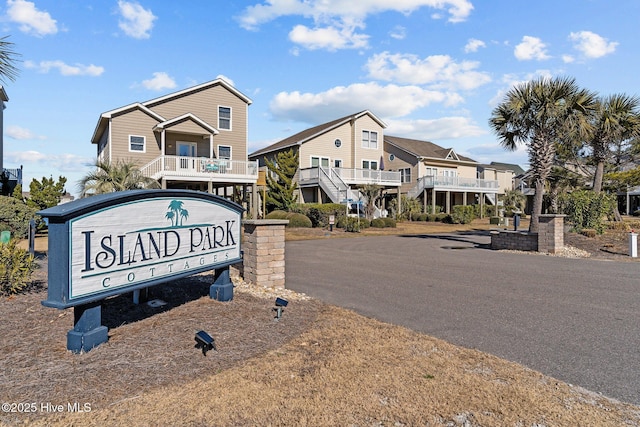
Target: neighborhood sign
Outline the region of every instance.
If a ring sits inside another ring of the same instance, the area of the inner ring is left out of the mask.
[[[183,190],[136,190],[89,197],[38,212],[49,222],[49,272],[48,295],[42,305],[58,308],[76,307],[99,301],[109,296],[147,287],[208,270],[218,270],[228,266],[242,261],[240,233],[242,207],[223,198],[206,193]]]

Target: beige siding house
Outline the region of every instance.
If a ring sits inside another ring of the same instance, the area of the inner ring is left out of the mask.
[[[137,163],[144,175],[158,180],[163,188],[173,188],[199,190],[247,201],[248,186],[255,187],[258,176],[257,162],[248,160],[248,108],[252,101],[224,80],[217,79],[190,88],[144,102],[137,102],[103,113],[98,120],[91,142],[97,146],[97,159],[104,162],[133,161]]]
[[[261,167],[265,167],[265,159],[272,159],[280,152],[292,149],[299,153],[299,169],[296,179],[299,189],[298,201],[302,203],[336,203],[357,202],[360,198],[357,186],[367,184],[377,184],[388,190],[400,188],[400,173],[384,170],[384,152],[383,145],[385,124],[370,111],[362,111],[303,131],[260,150],[250,154],[248,159],[258,161]]]
[[[440,207],[444,212],[450,213],[453,205],[483,204],[487,203],[495,205],[500,195],[513,188],[514,171],[507,168],[482,165],[472,159],[458,154],[451,148],[444,148],[427,141],[388,136],[384,137],[385,165],[388,170],[400,172],[402,184],[401,192],[409,197],[422,199],[424,211],[436,212],[436,207]]]

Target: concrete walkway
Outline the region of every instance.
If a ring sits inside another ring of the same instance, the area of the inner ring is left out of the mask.
[[[637,263],[600,261],[492,251],[487,248],[490,241],[488,234],[472,232],[442,235],[366,237],[286,242],[286,284],[288,288],[393,324],[402,325],[464,347],[475,348],[524,365],[564,381],[626,402],[640,404],[640,267]]]

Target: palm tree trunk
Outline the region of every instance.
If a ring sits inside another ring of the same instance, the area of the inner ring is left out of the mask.
[[[604,161],[598,161],[595,172],[594,176],[593,187],[593,191],[596,193],[600,193],[602,189],[602,185],[604,173]]]
[[[536,180],[535,187],[535,192],[529,228],[529,232],[534,233],[538,233],[538,218],[542,211],[543,198],[544,192],[544,180]]]

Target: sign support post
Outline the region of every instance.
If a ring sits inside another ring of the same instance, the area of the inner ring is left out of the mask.
[[[74,307],[74,329],[67,332],[67,349],[75,353],[87,352],[96,346],[108,341],[108,327],[101,325],[101,318],[102,300],[80,305]]]

